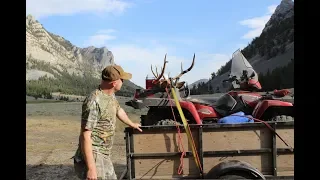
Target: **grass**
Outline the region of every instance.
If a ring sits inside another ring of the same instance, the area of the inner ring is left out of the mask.
[[[29,100],[31,101],[26,101],[27,104],[31,104],[46,103],[55,103],[60,102],[64,102],[66,101],[58,100]]]

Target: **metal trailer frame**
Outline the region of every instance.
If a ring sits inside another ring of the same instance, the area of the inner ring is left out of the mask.
[[[288,154],[294,154],[294,149],[288,148],[276,148],[276,133],[270,133],[272,136],[272,148],[265,148],[250,150],[239,150],[217,151],[203,151],[202,146],[202,133],[206,131],[211,132],[219,130],[220,131],[224,129],[233,130],[244,128],[256,128],[263,127],[267,128],[265,124],[261,123],[248,123],[244,124],[213,124],[193,125],[189,125],[192,132],[197,131],[199,139],[194,139],[194,141],[198,141],[199,147],[197,147],[198,156],[199,156],[201,165],[203,168],[203,157],[217,157],[225,155],[239,156],[240,155],[257,155],[267,153],[272,153],[273,175],[264,175],[266,179],[293,179],[295,176],[277,176],[277,155]],[[127,127],[124,131],[125,135],[126,147],[126,170],[122,174],[120,178],[121,179],[125,178],[131,180],[135,179],[135,167],[133,159],[138,158],[147,157],[151,158],[170,157],[180,157],[182,153],[178,152],[174,153],[170,152],[158,153],[134,153],[134,145],[133,134],[139,134],[140,132],[131,128]],[[144,133],[162,133],[166,131],[176,131],[176,126],[142,126],[141,128]],[[277,128],[294,128],[294,120],[289,122],[266,122],[276,131]],[[193,156],[191,151],[186,151],[186,157],[191,157]],[[200,171],[198,179],[204,179]],[[184,131],[184,127],[181,125],[180,127],[181,131]]]

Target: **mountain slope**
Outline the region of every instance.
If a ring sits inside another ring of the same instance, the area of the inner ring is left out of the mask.
[[[58,91],[64,93],[68,93],[80,95],[85,95],[100,83],[101,70],[106,66],[115,63],[113,55],[106,47],[98,48],[92,46],[85,48],[80,48],[74,45],[70,42],[62,37],[49,32],[35,19],[30,14],[26,18],[26,73],[27,95],[43,95]],[[125,81],[121,92],[117,93],[120,95],[132,95],[138,86],[131,82]]]
[[[256,71],[258,73],[264,74],[275,69],[276,68],[286,66],[291,60],[294,56],[294,4],[292,0],[282,0],[266,24],[260,36],[253,39],[251,43],[241,51],[248,60]],[[214,89],[220,89],[221,93],[227,91],[227,88],[222,87],[222,81],[228,78],[229,72],[231,68],[231,60],[223,66],[218,70],[217,75],[214,79],[209,81],[213,88]]]
[[[198,80],[189,85],[190,88],[191,86],[191,88],[195,85],[197,85],[201,83],[206,83],[210,80],[208,79],[202,79]]]

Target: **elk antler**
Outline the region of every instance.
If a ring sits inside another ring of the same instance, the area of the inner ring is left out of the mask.
[[[152,65],[151,66],[151,70],[156,79],[152,81],[154,82],[158,82],[159,81],[162,76],[163,78],[164,71],[165,73],[166,63],[167,63],[166,58],[167,54],[165,54],[164,63],[162,70],[159,76],[157,73],[157,75],[153,72]]]
[[[152,74],[153,74],[156,79],[157,77],[157,76],[154,72],[152,68],[152,64],[151,66],[151,68]]]
[[[174,80],[180,78],[182,75],[188,72],[193,68],[195,59],[195,55],[194,53],[192,64],[191,65],[187,70],[183,70],[182,67],[182,62],[181,65],[181,73],[175,77],[171,79]]]

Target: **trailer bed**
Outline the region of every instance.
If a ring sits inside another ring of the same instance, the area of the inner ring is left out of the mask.
[[[240,160],[248,163],[259,171],[267,178],[272,178],[279,177],[293,179],[294,175],[294,121],[291,122],[268,122],[284,141],[292,147],[291,149],[263,123],[231,124],[220,124],[190,125],[191,132],[196,146],[201,165],[204,172],[200,172],[196,164],[183,126],[180,126],[182,141],[186,155],[183,159],[183,173],[179,175],[177,171],[179,167],[181,153],[178,148],[178,142],[179,136],[176,126],[142,126],[143,134],[131,128],[125,128],[126,142],[127,168],[127,179],[173,179],[204,178],[211,169],[222,162],[230,160]]]

